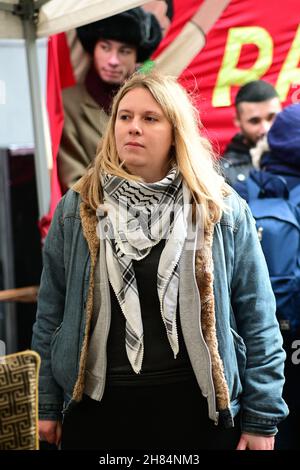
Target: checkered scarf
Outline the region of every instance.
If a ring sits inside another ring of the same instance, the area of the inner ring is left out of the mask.
[[[167,239],[160,258],[157,277],[157,288],[160,304],[162,317],[170,345],[176,358],[179,349],[176,324],[176,317],[179,282],[179,262],[187,231],[185,204],[189,204],[190,194],[188,189],[182,182],[182,177],[178,173],[177,168],[173,168],[163,180],[153,183],[144,183],[129,181],[116,176],[106,174],[102,178],[104,197],[104,204],[108,215],[105,219],[105,231],[106,257],[109,279],[126,320],[126,331],[125,338],[127,355],[133,369],[136,373],[140,372],[142,365],[144,348],[143,341],[143,328],[137,284],[132,261],[144,259],[150,252],[152,247],[159,243],[163,239]]]

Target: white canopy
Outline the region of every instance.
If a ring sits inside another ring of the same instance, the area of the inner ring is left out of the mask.
[[[39,0],[33,0],[38,7],[41,3],[45,4],[40,9],[36,31],[37,37],[42,37],[47,36],[72,29],[79,26],[107,17],[137,6],[147,2],[149,0],[48,0],[46,3]],[[3,11],[3,5],[9,8],[20,3],[18,0],[0,0],[0,39],[19,39],[24,37],[22,22],[21,18],[12,14],[8,11]],[[30,5],[30,0],[26,0]]]

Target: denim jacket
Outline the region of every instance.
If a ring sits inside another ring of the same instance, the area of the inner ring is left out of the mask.
[[[217,423],[220,417],[229,428],[233,425],[233,418],[240,410],[242,431],[263,435],[271,435],[277,432],[277,425],[289,412],[282,398],[284,360],[285,354],[282,348],[282,340],[275,314],[275,300],[272,292],[266,265],[257,236],[254,221],[245,202],[234,192],[226,198],[227,211],[223,213],[221,220],[205,233],[200,248],[183,251],[180,264],[180,315],[184,339],[193,369],[203,395],[208,399],[209,417]],[[70,409],[81,400],[84,388],[85,371],[93,306],[94,271],[99,251],[99,240],[96,233],[97,218],[93,211],[80,200],[80,182],[64,196],[57,207],[44,248],[44,264],[38,301],[37,319],[33,329],[32,348],[40,354],[42,359],[39,388],[40,419],[61,419],[61,413]],[[109,330],[110,312],[107,304],[107,318],[102,319],[103,335],[99,347],[99,353],[103,359],[99,379],[103,391],[105,386],[106,360],[106,342]]]

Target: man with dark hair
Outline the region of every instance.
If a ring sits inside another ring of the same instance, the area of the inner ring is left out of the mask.
[[[274,120],[276,115],[281,109],[280,101],[276,90],[272,85],[262,80],[256,80],[248,83],[240,88],[235,99],[235,103],[236,115],[234,121],[235,125],[240,128],[240,132],[235,135],[227,147],[221,162],[223,169],[224,175],[229,184],[233,185],[239,181],[244,181],[253,167],[253,159],[251,154],[256,146],[262,145],[264,139]]]
[[[86,169],[94,158],[98,144],[107,124],[112,98],[122,84],[136,69],[136,65],[145,61],[155,50],[162,38],[161,28],[157,19],[152,13],[145,11],[141,8],[135,8],[78,28],[77,33],[83,48],[88,52],[92,59],[91,66],[87,73],[84,83],[63,90],[64,118],[64,127],[58,157],[58,165],[59,175],[63,191],[67,190],[73,184],[85,173]]]

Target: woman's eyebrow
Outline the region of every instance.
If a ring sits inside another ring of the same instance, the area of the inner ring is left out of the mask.
[[[153,114],[159,116],[163,115],[162,114],[162,113],[152,110],[146,110],[145,112],[144,110],[144,114]]]
[[[158,116],[158,117],[163,115],[162,113],[152,110],[144,110],[142,114],[150,114]],[[120,109],[119,109],[117,114],[124,112],[130,113],[134,112],[132,110],[124,108]]]
[[[122,108],[124,109],[119,109],[118,111],[118,115],[120,112],[133,112],[130,110],[126,109]]]

